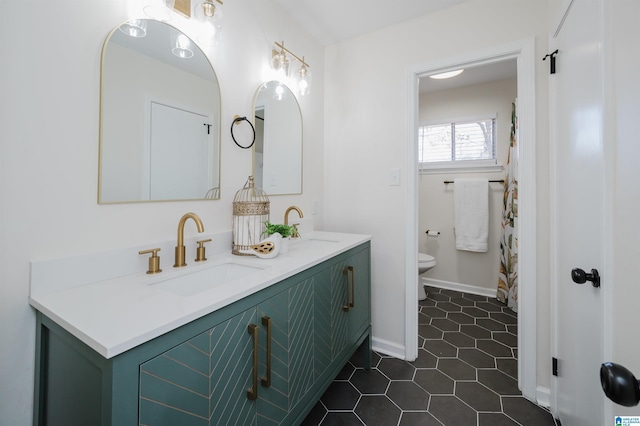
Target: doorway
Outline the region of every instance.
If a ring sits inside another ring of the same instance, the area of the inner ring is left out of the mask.
[[[417,139],[419,99],[419,78],[425,75],[478,66],[513,59],[517,61],[517,80],[519,131],[519,227],[517,236],[520,244],[518,269],[519,283],[518,316],[518,380],[523,396],[533,401],[538,401],[536,369],[536,210],[535,117],[534,39],[528,39],[515,43],[413,66],[409,70],[409,79],[408,161],[406,249],[405,315],[405,359],[410,360],[416,359],[418,352],[418,298],[417,294],[418,220],[418,176]]]

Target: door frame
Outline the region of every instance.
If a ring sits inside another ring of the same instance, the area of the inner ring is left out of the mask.
[[[418,177],[417,134],[419,101],[418,80],[422,75],[449,71],[464,67],[475,66],[515,58],[517,62],[517,79],[519,134],[518,206],[519,222],[517,237],[520,242],[518,266],[519,285],[518,290],[518,385],[526,399],[548,405],[549,395],[537,390],[537,273],[536,266],[537,234],[536,161],[535,76],[535,38],[529,38],[492,48],[474,51],[458,56],[436,60],[411,66],[408,71],[408,92],[407,189],[405,267],[405,360],[415,360],[418,354],[418,299],[416,282],[418,278]]]

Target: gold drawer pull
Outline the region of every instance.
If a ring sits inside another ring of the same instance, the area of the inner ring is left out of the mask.
[[[347,275],[347,304],[342,307],[343,311],[349,312],[350,308],[354,307],[354,294],[355,290],[354,281],[354,266],[348,266],[343,269],[343,275]]]
[[[252,401],[257,399],[258,395],[257,387],[258,375],[258,330],[259,332],[258,326],[254,324],[250,324],[248,327],[248,333],[252,335],[253,341],[253,384],[251,388],[247,391],[247,398]]]
[[[263,387],[270,387],[271,379],[271,363],[272,353],[271,349],[272,337],[271,318],[265,315],[262,319],[262,325],[267,327],[267,353],[266,376],[261,378],[261,383]]]

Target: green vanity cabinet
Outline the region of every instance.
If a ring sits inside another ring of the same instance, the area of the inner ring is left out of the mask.
[[[364,342],[364,347],[370,354],[370,292],[369,273],[370,243],[366,242],[319,264],[110,359],[104,358],[43,314],[38,313],[35,425],[147,425],[152,426],[268,425],[293,425],[301,422],[358,347]]]

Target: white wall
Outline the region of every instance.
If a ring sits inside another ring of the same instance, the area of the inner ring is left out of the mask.
[[[611,328],[612,335],[611,348],[605,346],[606,361],[619,363],[630,369],[636,377],[640,377],[640,341],[637,328],[638,304],[640,297],[640,283],[638,277],[638,260],[640,256],[640,246],[638,242],[638,212],[640,208],[640,188],[638,184],[638,159],[640,155],[638,140],[637,121],[640,114],[640,84],[637,73],[640,63],[640,55],[636,46],[640,36],[640,28],[637,24],[637,18],[640,14],[640,2],[629,0],[612,0],[605,2],[610,12],[609,32],[605,50],[609,52],[610,61],[606,71],[612,82],[606,92],[612,97],[609,109],[611,124],[609,136],[614,148],[612,183],[614,187],[612,204],[613,244],[611,271],[604,271],[611,280],[605,281],[613,288],[609,307],[613,316],[605,325]],[[640,405],[629,409],[614,404],[612,415],[640,415]]]
[[[374,338],[392,345],[404,346],[405,294],[405,222],[408,197],[406,189],[408,124],[408,69],[415,65],[534,37],[536,42],[536,57],[543,58],[547,47],[547,3],[539,0],[485,0],[468,2],[431,15],[425,16],[376,32],[328,47],[325,58],[325,164],[332,172],[325,175],[326,191],[325,225],[328,229],[372,234],[372,297]],[[538,384],[549,387],[549,339],[548,196],[548,127],[547,123],[548,87],[547,62],[538,61],[536,65],[536,129],[538,232],[537,240],[538,316]],[[401,170],[401,186],[390,186],[390,171],[393,167]]]
[[[252,116],[253,100],[260,83],[273,78],[267,70],[274,41],[285,40],[288,48],[307,59],[314,74],[312,94],[299,100],[304,122],[304,195],[271,197],[271,220],[281,221],[286,207],[292,204],[300,206],[307,217],[311,217],[312,199],[323,205],[323,138],[323,48],[270,0],[235,0],[224,3],[226,18],[220,46],[205,49],[216,71],[222,94],[222,131],[221,200],[112,205],[97,205],[99,94],[101,49],[106,36],[114,27],[130,17],[142,17],[142,2],[109,0],[70,0],[44,1],[1,0],[0,6],[0,196],[0,414],[2,424],[22,426],[31,424],[32,410],[35,334],[35,311],[28,305],[30,260],[92,252],[175,238],[178,220],[186,211],[194,211],[202,218],[207,232],[230,230],[232,221],[232,198],[251,173],[251,150],[242,150],[233,143],[229,130],[234,115]],[[178,16],[172,23],[188,34],[193,35],[192,23]],[[322,226],[322,217],[319,213],[315,222]]]
[[[504,178],[504,171],[487,173],[454,173],[446,172],[423,174],[419,179],[419,251],[435,256],[437,265],[421,276],[428,278],[472,286],[482,290],[496,291],[497,287],[500,259],[499,255],[503,204],[503,184],[491,183],[489,187],[489,247],[487,252],[479,253],[455,250],[453,194],[455,185],[444,185],[443,180],[452,180],[458,177],[475,177],[500,180]],[[510,139],[511,117],[511,104],[515,101],[517,94],[517,80],[504,80],[494,82],[422,94],[420,98],[419,121],[420,125],[443,123],[460,118],[469,117],[489,117],[496,116],[496,145],[497,165],[506,166]],[[441,231],[438,237],[427,237],[426,229]]]

